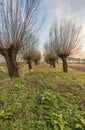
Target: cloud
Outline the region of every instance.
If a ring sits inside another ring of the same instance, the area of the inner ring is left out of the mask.
[[[75,0],[48,0],[50,1],[47,0],[47,4],[48,16],[49,14],[52,19],[56,19],[56,18],[61,20],[62,19],[64,18],[69,19],[74,19],[76,21],[80,21],[78,20],[83,21],[81,20],[82,18],[84,22],[85,20],[84,21],[85,17],[85,7],[83,5],[83,1],[77,0],[73,1]],[[78,3],[79,1],[79,5]]]
[[[71,7],[70,0],[57,0],[56,3],[56,10],[55,14],[56,16],[55,17],[59,19],[65,18],[69,18],[70,16]]]

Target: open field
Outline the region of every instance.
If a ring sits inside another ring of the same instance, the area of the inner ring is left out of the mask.
[[[61,64],[56,65],[56,68],[53,68],[47,64],[43,63],[41,63],[41,64],[37,66],[33,66],[33,70],[29,70],[27,65],[23,64],[20,64],[20,72],[21,78],[10,79],[5,65],[0,65],[0,130],[85,130],[85,77],[84,64],[82,65],[69,65],[69,73],[63,73]]]
[[[80,72],[84,72],[85,74],[85,64],[70,64],[69,67]]]

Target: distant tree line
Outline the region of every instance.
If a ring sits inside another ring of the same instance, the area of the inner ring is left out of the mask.
[[[68,63],[85,63],[85,58],[78,58],[72,57],[68,57]]]

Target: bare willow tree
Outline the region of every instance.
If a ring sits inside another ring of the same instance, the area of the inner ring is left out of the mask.
[[[49,64],[54,67],[56,67],[56,55],[53,51],[53,53],[45,54],[45,61]]]
[[[58,61],[58,56],[56,52],[55,51],[55,44],[53,40],[52,30],[51,29],[49,34],[49,38],[48,42],[44,45],[44,49],[45,53],[44,51],[45,55],[44,53],[45,61],[51,65],[51,66],[56,67],[55,63],[56,65],[56,61]]]
[[[33,50],[29,49],[28,53],[24,53],[23,58],[25,60],[29,67],[29,69],[32,69],[32,60],[33,54]]]
[[[32,65],[33,57],[36,56],[35,51],[36,46],[38,46],[39,40],[39,38],[35,35],[31,34],[29,38],[29,45],[27,41],[23,47],[22,47],[21,51],[23,59],[25,60],[29,67],[29,69],[32,69]],[[31,33],[31,32],[30,31],[30,33]]]
[[[78,27],[71,21],[66,22],[62,21],[59,25],[58,23],[53,24],[52,28],[51,29],[51,34],[52,42],[55,43],[55,50],[58,55],[62,60],[63,64],[63,70],[64,72],[68,72],[67,61],[67,57],[71,55],[71,54],[78,53],[78,52],[81,48],[82,43],[81,42],[81,37],[82,39],[81,32],[81,27]]]
[[[55,47],[50,38],[49,43],[45,44],[44,48],[45,52],[44,53],[45,61],[51,65],[51,66],[56,67],[55,65],[56,63],[57,57],[58,57],[56,53],[55,52]]]
[[[41,53],[39,49],[37,48],[35,48],[33,52],[33,58],[32,59],[35,63],[35,65],[38,65],[40,60],[41,60]]]
[[[40,9],[42,6],[42,0],[0,0],[0,54],[3,55],[6,61],[6,62],[10,77],[17,77],[19,76],[17,63],[16,59],[18,52],[23,45],[24,45],[27,40],[29,45],[29,36],[31,35],[30,32],[33,34],[39,29],[40,25],[40,18],[37,17],[40,15],[36,15],[39,13]]]

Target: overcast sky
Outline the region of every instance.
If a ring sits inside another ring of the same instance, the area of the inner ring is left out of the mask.
[[[56,19],[60,20],[65,19],[69,20],[67,19],[71,19],[77,24],[83,26],[83,30],[85,34],[85,0],[44,0],[46,1],[45,5],[46,11],[46,16],[47,14],[46,18],[45,23],[44,25],[40,36],[41,36],[41,41],[43,42],[47,40],[48,38],[48,33],[51,26],[54,20]]]

